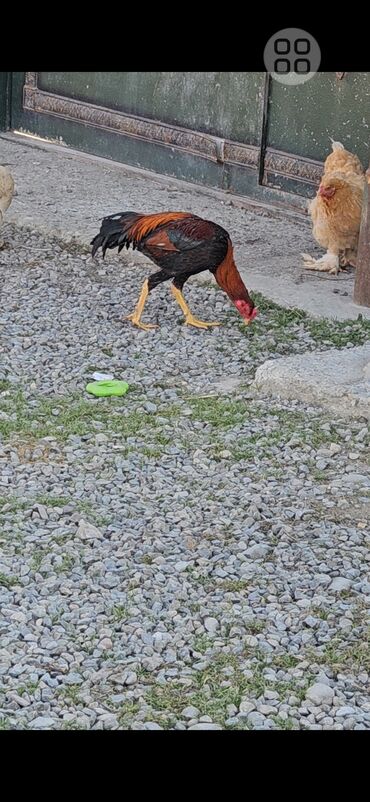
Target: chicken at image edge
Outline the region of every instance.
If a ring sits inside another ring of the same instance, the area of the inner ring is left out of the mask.
[[[201,328],[220,325],[216,322],[207,322],[199,320],[192,314],[182,294],[183,286],[190,276],[209,270],[214,275],[217,282],[229,297],[246,323],[249,324],[257,314],[257,310],[243,282],[234,262],[232,244],[227,231],[220,226],[190,213],[172,211],[147,215],[134,212],[125,212],[109,216],[103,219],[100,231],[91,241],[93,257],[101,246],[104,258],[107,249],[118,247],[118,253],[124,247],[138,249],[160,268],[145,281],[137,304],[133,313],[127,317],[135,325],[145,330],[157,327],[153,325],[140,322],[146,300],[150,292],[162,282],[172,279],[172,293],[184,314],[186,324]]]
[[[13,198],[14,192],[14,181],[8,166],[4,166],[0,165],[0,230],[3,221],[3,217],[5,212],[9,207]],[[4,242],[0,237],[0,248],[4,247]]]
[[[349,264],[355,267],[360,227],[365,180],[364,171],[358,157],[345,150],[344,146],[338,142],[332,142],[332,152],[327,158],[324,165],[324,171],[316,197],[309,204],[309,210],[313,225],[313,235],[316,240],[327,252],[320,259],[315,259],[311,256],[303,253],[304,265],[307,269],[337,274],[341,268]]]

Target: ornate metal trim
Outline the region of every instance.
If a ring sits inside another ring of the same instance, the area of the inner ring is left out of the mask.
[[[215,136],[120,112],[114,111],[108,108],[41,91],[37,86],[37,73],[26,73],[26,79],[23,91],[23,109],[37,113],[47,114],[120,134],[145,140],[198,155],[218,163],[233,163],[257,170],[259,162],[259,147],[232,142]]]
[[[306,183],[315,184],[319,185],[323,172],[323,163],[303,157],[295,157],[289,154],[275,150],[271,148],[267,148],[265,156],[265,160],[264,169],[266,178],[266,173],[273,173],[281,175],[285,177],[297,179]]]
[[[260,147],[234,142],[207,134],[128,114],[74,99],[52,94],[39,89],[37,81],[38,73],[27,71],[23,91],[23,106],[27,111],[54,116],[113,132],[122,135],[143,140],[197,155],[217,163],[235,164],[253,170],[258,170],[260,162]],[[266,148],[264,163],[264,185],[269,184],[269,174],[272,173],[318,186],[323,170],[323,164],[317,161],[279,151],[272,148]]]

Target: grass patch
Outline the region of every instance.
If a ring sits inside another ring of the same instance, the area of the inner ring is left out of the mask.
[[[197,652],[204,654],[208,649],[213,647],[213,640],[208,637],[208,636],[204,634],[202,635],[196,636],[194,640],[192,645],[192,649]]]
[[[349,672],[355,675],[364,671],[370,673],[370,626],[365,631],[362,636],[352,643],[336,638],[325,646],[324,652],[320,653],[316,651],[310,653],[310,658],[320,665],[326,665],[335,672]]]
[[[47,494],[41,495],[36,497],[32,502],[34,504],[39,504],[48,507],[54,508],[63,507],[67,505],[71,502],[71,498],[53,496]]]
[[[41,566],[44,555],[44,552],[41,550],[36,550],[33,554],[30,564],[30,567],[32,571],[37,572],[39,571]]]
[[[130,725],[134,722],[136,716],[140,709],[139,703],[128,701],[121,705],[119,710],[117,716],[119,723],[121,729],[130,729]]]
[[[40,438],[51,437],[63,442],[71,436],[81,436],[93,434],[104,429],[118,434],[125,438],[143,435],[153,448],[168,444],[169,438],[164,436],[154,415],[138,412],[116,400],[112,403],[111,398],[90,399],[82,399],[78,396],[48,398],[41,396],[26,401],[22,392],[17,388],[4,400],[3,407],[9,418],[0,421],[0,434],[7,440],[12,434],[22,438],[42,439]],[[171,417],[180,413],[180,409],[171,409]]]
[[[265,657],[254,650],[250,653],[259,658],[251,668],[253,672],[252,676],[246,676],[243,670],[242,662],[237,655],[220,652],[213,656],[207,667],[194,673],[192,687],[185,687],[180,683],[175,681],[166,685],[152,684],[146,694],[146,701],[157,713],[172,714],[179,717],[183,708],[192,705],[199,709],[201,715],[209,715],[213,722],[223,725],[228,717],[227,706],[233,703],[238,709],[243,698],[257,699],[268,689],[277,691],[282,700],[293,692],[301,702],[305,697],[307,688],[312,681],[312,675],[308,674],[301,686],[295,677],[287,681],[272,681],[264,676],[264,669],[268,666]],[[268,664],[274,668],[289,668],[296,664],[295,657],[288,655],[286,661],[283,656]],[[208,648],[207,636],[201,636],[194,640],[193,648],[203,654]],[[223,670],[230,667],[234,670],[226,676]],[[248,727],[243,721],[243,728]]]
[[[275,724],[282,730],[291,730],[298,727],[297,726],[290,718],[286,719],[282,718],[278,715],[271,717]]]
[[[248,583],[244,580],[236,580],[226,579],[221,581],[217,586],[221,588],[226,592],[242,592],[248,590]]]
[[[76,503],[76,509],[83,513],[90,518],[93,523],[98,526],[107,526],[110,522],[111,519],[106,516],[102,515],[95,510],[93,505],[90,501],[82,500],[77,502]]]
[[[71,720],[63,721],[61,728],[61,730],[67,730],[65,731],[76,730],[84,730],[85,728],[84,726],[75,719]]]
[[[313,346],[322,345],[329,347],[343,348],[349,344],[354,345],[363,345],[370,337],[370,320],[364,319],[359,315],[358,319],[341,321],[326,319],[314,319],[302,310],[295,308],[287,309],[269,300],[258,293],[254,293],[253,298],[261,313],[261,317],[257,318],[251,327],[246,330],[243,324],[239,323],[239,330],[247,336],[252,346],[254,340],[258,340],[260,335],[275,334],[281,329],[282,339],[286,342],[295,338],[299,339],[299,328],[310,336]]]
[[[153,556],[149,554],[144,554],[140,561],[140,562],[144,564],[151,565],[153,562]]]
[[[62,557],[62,561],[59,565],[54,565],[53,570],[58,575],[64,573],[69,573],[72,569],[75,564],[75,559],[71,555],[65,554]]]
[[[39,682],[30,682],[32,681],[20,686],[17,690],[18,696],[22,696],[26,694],[32,696],[38,688],[39,686]]]
[[[274,668],[288,670],[286,669],[294,668],[300,663],[299,659],[293,655],[285,653],[281,655],[276,655],[273,662]]]
[[[71,685],[65,686],[58,691],[58,697],[63,699],[67,704],[71,704],[75,705],[79,704],[80,700],[79,695],[81,691],[81,686],[78,684]]]
[[[10,509],[6,511],[11,513],[20,511],[32,506],[32,501],[30,504],[28,501],[20,499],[15,496],[5,497],[0,495],[0,516],[2,511],[2,510],[5,505],[10,505]]]
[[[146,702],[156,711],[171,713],[177,717],[180,717],[182,709],[190,704],[189,690],[179,683],[174,682],[163,685],[154,685],[150,687],[146,694]]]
[[[123,605],[114,605],[111,610],[110,615],[114,622],[119,623],[128,619],[128,608]]]
[[[266,409],[265,405],[254,404],[249,401],[235,400],[228,398],[220,398],[215,396],[208,398],[195,398],[189,400],[193,419],[212,425],[214,430],[221,430],[230,429],[239,424],[243,424],[248,421],[250,431],[244,436],[239,436],[239,443],[237,447],[228,444],[227,447],[235,457],[238,453],[251,455],[255,454],[255,446],[265,446],[278,445],[287,441],[294,436],[303,444],[307,443],[316,448],[328,442],[339,442],[340,438],[334,425],[328,431],[322,428],[322,418],[307,419],[307,413],[294,410],[280,409],[272,406],[268,407],[268,415],[273,416],[275,425],[268,433],[253,432],[253,424],[266,417]],[[215,448],[225,449],[225,443],[215,441]]]
[[[192,418],[196,420],[212,426],[212,457],[217,460],[222,459],[222,453],[225,449],[225,443],[222,436],[223,431],[232,429],[237,426],[241,430],[236,439],[226,445],[234,462],[249,461],[255,458],[274,457],[273,449],[278,449],[294,438],[296,447],[307,445],[316,449],[328,443],[341,441],[341,436],[334,425],[329,429],[323,428],[323,418],[308,418],[304,412],[281,409],[272,406],[268,408],[269,422],[269,429],[259,430],[259,421],[266,416],[266,406],[245,401],[221,398],[216,397],[193,399],[189,402],[192,409]],[[274,474],[280,475],[281,467],[279,462],[271,468]]]
[[[9,589],[13,586],[19,584],[19,578],[14,576],[10,576],[0,572],[0,586],[7,588],[5,589]]]
[[[330,609],[326,609],[322,607],[316,607],[316,606],[311,609],[311,614],[315,617],[319,618],[322,620],[327,620],[328,616],[330,615],[331,611]]]
[[[192,419],[212,425],[214,428],[223,429],[231,428],[237,424],[243,422],[248,414],[248,406],[246,402],[242,401],[238,401],[228,398],[219,398],[215,396],[210,398],[194,398],[189,400],[189,405],[192,411]]]
[[[249,633],[247,634],[256,635],[260,633],[265,630],[266,625],[266,621],[257,620],[249,623],[245,625],[248,632]]]

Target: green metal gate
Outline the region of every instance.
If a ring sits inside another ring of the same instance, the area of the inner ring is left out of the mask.
[[[120,73],[56,72],[27,73],[0,73],[0,96],[12,95],[10,106],[0,102],[0,127],[26,132],[61,142],[71,147],[156,172],[270,203],[302,207],[315,192],[321,174],[322,164],[330,148],[330,136],[357,153],[365,166],[369,163],[370,73],[319,73],[305,84],[293,87],[277,83],[264,73],[124,72]]]

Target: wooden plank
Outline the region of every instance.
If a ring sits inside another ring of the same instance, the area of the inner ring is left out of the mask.
[[[365,185],[361,223],[356,266],[354,293],[354,303],[364,306],[370,307],[370,194],[369,190],[370,178],[370,166],[366,173],[367,181]]]

